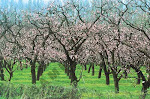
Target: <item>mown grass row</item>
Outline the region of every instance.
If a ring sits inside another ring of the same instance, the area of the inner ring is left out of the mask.
[[[119,94],[115,94],[114,90],[114,86],[113,79],[112,75],[110,75],[110,85],[106,85],[105,82],[105,77],[104,73],[102,73],[102,77],[99,80],[98,78],[98,74],[99,66],[96,66],[95,69],[95,74],[93,77],[92,74],[84,70],[82,76],[82,78],[78,84],[78,93],[76,98],[78,97],[84,99],[128,99],[126,98],[133,99],[138,99],[141,94],[141,91],[142,85],[136,85],[136,79],[134,78],[127,78],[129,79],[122,78],[120,82],[119,81],[120,92]],[[40,81],[37,82],[36,87],[40,90],[41,90],[41,86],[48,84],[48,86],[53,86],[63,88],[68,90],[63,91],[68,94],[67,95],[68,96],[69,96],[69,93],[67,92],[71,92],[72,88],[71,90],[70,80],[68,77],[61,68],[60,68],[58,63],[51,63],[44,73],[43,74]],[[28,69],[19,70],[15,71],[11,83],[15,86],[25,86],[22,93],[19,94],[18,97],[22,96],[23,94],[27,94],[27,97],[31,96],[26,93],[26,90],[30,90],[31,85],[32,87],[31,81],[31,77],[30,68],[26,68]],[[82,68],[79,64],[77,67],[76,73],[79,78]],[[132,77],[137,76],[133,69],[129,75],[129,77]],[[148,92],[148,94],[146,98],[149,99],[150,97],[150,92]],[[54,69],[58,71],[58,73],[56,74],[51,70],[55,70]],[[40,98],[39,94],[38,94],[33,97],[38,97]],[[51,98],[58,99],[58,98],[52,96]],[[6,77],[9,75],[5,71]],[[62,95],[64,93],[60,92],[58,94]],[[48,91],[48,89],[45,89],[45,91]],[[57,93],[56,91],[55,95]],[[59,98],[63,98],[61,97],[59,97]],[[45,95],[44,97],[46,97]],[[49,75],[50,74],[52,75]],[[13,89],[12,90],[13,92]]]

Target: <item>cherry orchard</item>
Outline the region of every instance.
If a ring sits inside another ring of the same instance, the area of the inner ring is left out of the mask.
[[[13,73],[16,69],[16,63],[22,69],[25,64],[31,68],[32,83],[36,85],[36,81],[41,79],[40,78],[48,66],[50,62],[56,62],[60,63],[65,67],[64,71],[67,75],[71,81],[71,84],[75,87],[77,87],[78,83],[82,77],[82,70],[79,79],[76,73],[76,67],[79,63],[86,70],[89,64],[88,72],[92,71],[92,76],[96,75],[95,74],[95,65],[99,66],[98,78],[101,78],[101,74],[103,69],[106,79],[106,85],[110,85],[110,75],[113,75],[114,84],[116,93],[119,93],[119,81],[122,79],[129,79],[128,74],[131,73],[129,68],[133,68],[137,74],[137,84],[139,84],[142,79],[142,91],[144,92],[142,96],[144,99],[146,96],[147,90],[150,86],[149,87],[150,80],[149,76],[147,78],[140,69],[142,66],[146,67],[147,74],[150,75],[149,70],[150,63],[149,60],[150,56],[149,55],[149,19],[148,21],[149,13],[149,9],[148,2],[143,0],[137,1],[130,0],[127,2],[123,2],[119,0],[115,1],[105,1],[98,3],[98,1],[94,1],[90,7],[86,7],[72,0],[67,2],[62,5],[64,6],[51,4],[46,8],[42,9],[43,10],[33,12],[29,11],[22,11],[21,15],[17,14],[15,10],[10,14],[8,14],[9,11],[5,10],[1,10],[0,23],[0,29],[1,33],[0,37],[1,55],[0,59],[1,79],[5,80],[3,70],[4,72],[5,68],[10,75],[9,82],[13,76]],[[38,70],[36,74],[36,67],[38,67]]]

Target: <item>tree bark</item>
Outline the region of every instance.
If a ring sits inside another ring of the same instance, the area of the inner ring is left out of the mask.
[[[34,62],[31,66],[31,70],[32,78],[32,84],[36,84],[36,75],[35,68],[35,64]]]
[[[147,94],[147,90],[149,87],[147,80],[146,82],[143,82],[142,85],[143,85],[142,90],[143,94],[141,98],[144,99],[145,99]]]
[[[22,62],[20,60],[20,70],[23,70]]]
[[[105,73],[106,79],[106,85],[109,85],[110,83],[109,77],[109,73]]]
[[[109,76],[109,72],[107,71],[105,62],[103,60],[103,65],[104,71],[106,78],[106,85],[109,85],[110,83]]]
[[[87,70],[87,67],[85,63],[84,68],[85,66],[85,70]]]
[[[70,75],[69,75],[71,80],[71,84],[72,83],[74,87],[77,87],[77,78],[75,74],[76,66],[76,62],[70,62]]]
[[[94,76],[94,64],[92,64],[92,76]]]
[[[101,78],[102,68],[100,67],[99,71],[98,78]]]
[[[43,70],[43,66],[40,65],[38,68],[37,77],[37,81],[39,81],[41,74],[42,76]]]
[[[128,77],[128,75],[126,70],[124,71],[125,79],[129,78]]]
[[[115,93],[119,93],[119,79],[117,77],[118,75],[114,72],[113,71],[113,76],[115,89]]]
[[[10,78],[9,76],[9,80],[10,82],[13,76],[13,72],[11,71],[9,72]]]
[[[43,60],[41,63],[40,61],[40,66],[38,67],[37,78],[38,82],[40,78],[40,75],[41,77],[44,71],[44,67],[47,66],[43,63],[45,62]]]
[[[9,68],[8,72],[9,71],[10,78],[9,76],[9,80],[10,82],[13,76],[13,72],[12,68],[13,70],[13,66],[10,65],[12,64],[8,64],[8,70]],[[6,68],[7,68],[7,67],[6,66]]]
[[[105,61],[104,57],[102,53],[100,53],[100,58],[101,56],[102,61],[100,65],[102,65],[102,67],[103,67],[106,79],[106,85],[109,85],[110,84],[109,75],[109,69],[107,70]]]
[[[140,78],[141,78],[139,73],[137,73],[138,78],[137,79],[137,84],[140,84]]]
[[[4,76],[3,71],[4,73],[3,68],[1,68],[1,72],[0,76],[2,81],[4,81]]]
[[[147,90],[150,86],[150,79],[149,77],[148,82],[146,79],[141,70],[134,66],[135,65],[130,64],[130,68],[131,66],[140,76],[143,82],[142,83],[142,87],[143,85],[142,89],[143,95],[139,98],[145,99],[145,98],[147,94]]]
[[[90,63],[90,66],[88,70],[88,73],[90,73],[90,70],[92,66]]]

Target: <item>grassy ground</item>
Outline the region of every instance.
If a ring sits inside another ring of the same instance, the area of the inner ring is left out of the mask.
[[[113,78],[111,74],[110,77],[110,84],[109,86],[105,84],[105,77],[104,73],[102,73],[102,77],[99,80],[98,78],[98,74],[99,66],[96,66],[95,69],[95,74],[93,77],[91,73],[87,73],[87,71],[83,70],[83,74],[82,78],[78,84],[78,92],[81,96],[82,99],[128,99],[138,99],[141,94],[141,83],[140,85],[136,85],[136,79],[134,78],[131,79],[131,78],[126,79],[122,78],[119,83],[120,91],[120,93],[119,94],[115,94],[114,91],[114,87]],[[58,63],[51,63],[49,66],[43,74],[40,81],[37,82],[37,86],[40,86],[46,83],[53,86],[58,86],[66,88],[70,88],[71,87],[70,83],[70,79],[68,77],[64,72],[64,71]],[[30,68],[26,68],[28,69],[19,70],[15,71],[11,83],[17,86],[18,85],[22,85],[30,86],[31,84],[31,77]],[[82,68],[81,66],[77,66],[76,75],[77,73],[78,78],[79,78]],[[129,75],[129,77],[133,77],[137,75],[136,74],[133,69]],[[149,92],[146,98],[149,99],[150,99],[150,92]],[[6,71],[5,70],[6,78],[8,78],[9,77]]]

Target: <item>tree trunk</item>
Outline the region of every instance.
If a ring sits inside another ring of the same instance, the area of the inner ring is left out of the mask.
[[[41,77],[44,71],[44,67],[46,67],[46,65],[45,65],[43,60],[42,62],[41,60],[40,65],[38,68],[37,77],[38,82],[40,78],[40,75]]]
[[[143,85],[142,89],[143,95],[142,94],[140,98],[143,99],[145,99],[147,94],[147,89],[149,88],[147,80],[146,82],[143,82],[142,85]]]
[[[94,64],[92,64],[92,76],[94,76]]]
[[[109,77],[109,73],[105,73],[106,79],[106,85],[109,85],[110,83]]]
[[[146,79],[144,75],[140,69],[139,69],[135,66],[131,64],[130,63],[130,67],[132,67],[140,76],[143,82],[142,83],[142,87],[143,85],[142,90],[143,94],[142,97],[139,98],[145,99],[145,98],[147,94],[147,90],[150,86],[150,77],[148,77],[148,82]],[[150,73],[149,74],[150,76]]]
[[[35,68],[35,64],[34,62],[31,66],[31,70],[32,78],[32,84],[36,84],[36,75]]]
[[[77,78],[75,74],[76,66],[76,62],[71,62],[70,67],[70,76],[71,82],[75,88],[76,86],[77,88]]]
[[[42,76],[43,70],[43,66],[40,65],[38,68],[37,77],[37,81],[39,81],[41,74]]]
[[[98,78],[101,78],[102,68],[100,67],[99,71]]]
[[[90,73],[90,70],[92,66],[90,63],[90,66],[88,70],[88,73]]]
[[[85,63],[84,68],[85,66],[85,70],[87,70],[87,67]]]
[[[100,65],[101,66],[103,67],[106,79],[106,85],[109,85],[110,84],[109,77],[109,68],[107,71],[107,69],[104,57],[102,53],[100,53],[100,54],[102,61]]]
[[[22,62],[20,60],[20,70],[23,70]]]
[[[137,73],[138,78],[137,79],[137,84],[140,84],[140,78],[141,78],[139,73]]]
[[[13,73],[14,72],[10,71],[9,75],[10,75],[9,80],[10,82],[13,76]]]
[[[119,93],[119,82],[117,78],[114,82],[115,84],[115,93]]]
[[[105,72],[106,80],[106,85],[109,85],[110,84],[109,75],[109,70],[107,71],[105,62],[103,62],[104,74]]]
[[[147,89],[150,87],[150,72],[148,70],[148,80],[147,81],[143,81],[142,84],[143,85],[142,90],[143,94],[141,98],[144,99],[145,99],[148,91]],[[142,74],[140,77],[142,78]],[[140,74],[140,73],[141,72],[137,73]]]
[[[114,80],[115,92],[115,93],[119,93],[119,81],[117,77],[117,75],[114,71],[113,76]]]
[[[1,72],[0,76],[2,81],[4,81],[4,76],[3,71],[4,73],[3,68],[1,68]]]
[[[126,70],[124,71],[125,79],[127,79],[128,75]]]

